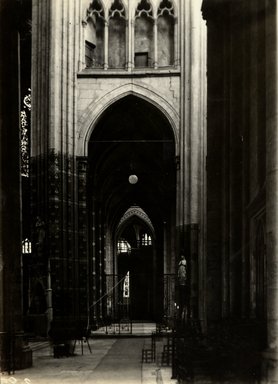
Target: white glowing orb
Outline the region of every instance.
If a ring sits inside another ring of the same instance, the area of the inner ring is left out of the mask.
[[[128,181],[129,179],[129,183],[132,184],[136,184],[138,181],[138,177],[135,175],[130,175]]]

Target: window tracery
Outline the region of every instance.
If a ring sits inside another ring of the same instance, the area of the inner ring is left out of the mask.
[[[91,18],[92,20],[94,16],[97,18],[99,18],[105,20],[104,13],[104,11],[103,6],[100,0],[93,0],[93,1],[90,5],[87,11],[87,19]]]
[[[126,15],[124,6],[121,0],[114,0],[114,1],[109,11],[109,19],[115,17],[117,15],[122,18],[125,19]]]
[[[153,12],[152,7],[149,1],[150,0],[141,0],[136,9],[135,16],[135,18],[141,17],[144,15],[153,19]]]
[[[125,240],[124,239],[120,239],[117,244],[117,249],[118,253],[130,253],[131,251],[131,247],[129,243]]]
[[[31,241],[27,238],[22,241],[22,254],[31,254],[32,252],[32,245]]]
[[[173,3],[169,0],[162,0],[159,6],[157,16],[159,17],[165,14],[166,14],[170,15],[174,17],[175,16],[174,12],[174,8]]]
[[[104,29],[105,15],[103,6],[101,0],[94,0],[90,5],[87,11],[85,39],[85,57],[86,67],[92,67],[99,68],[103,67],[104,63]]]
[[[172,66],[178,62],[177,51],[177,34],[176,19],[174,4],[172,0],[160,0],[157,10],[155,14],[152,5],[151,0],[138,0],[133,19],[128,18],[125,6],[123,0],[111,0],[110,7],[106,12],[102,0],[92,0],[86,12],[86,16],[83,24],[85,28],[85,63],[87,68],[101,68],[105,70],[118,68],[132,70],[133,67],[137,68],[142,67],[160,68]]]
[[[152,245],[152,240],[151,236],[146,233],[144,233],[143,235],[142,233],[141,240],[141,246],[148,246]]]

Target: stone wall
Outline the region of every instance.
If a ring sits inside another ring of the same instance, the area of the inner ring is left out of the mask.
[[[132,75],[122,74],[114,74],[96,73],[85,71],[78,74],[78,124],[76,138],[76,155],[82,155],[86,154],[89,137],[92,132],[94,126],[107,107],[120,98],[126,95],[131,94],[141,97],[158,107],[169,119],[177,139],[179,134],[180,89],[179,71],[162,75],[153,72],[145,73],[145,72]]]
[[[154,74],[154,72],[137,74],[133,76],[117,75],[104,74],[100,77],[99,74],[90,74],[84,71],[78,81],[78,113],[80,118],[91,103],[97,103],[112,91],[118,88],[118,95],[112,94],[114,98],[121,95],[121,88],[126,91],[127,85],[130,87],[130,92],[132,95],[132,89],[137,87],[145,89],[145,94],[149,96],[149,100],[152,101],[152,93],[159,95],[166,102],[172,106],[177,114],[179,114],[180,105],[179,104],[180,100],[179,97],[180,81],[178,72],[170,73],[165,76],[160,76],[159,73]]]

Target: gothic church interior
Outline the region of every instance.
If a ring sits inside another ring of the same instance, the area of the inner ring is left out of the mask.
[[[78,328],[94,330],[111,323],[151,321],[173,330],[181,352],[187,336],[191,340],[205,340],[214,353],[220,345],[232,356],[243,359],[245,371],[258,382],[275,383],[278,375],[278,273],[277,189],[278,181],[277,79],[277,6],[275,0],[94,0],[26,1],[3,0],[0,7],[1,27],[0,93],[1,105],[0,137],[1,155],[1,255],[0,362],[2,371],[8,367],[12,337],[17,368],[31,365],[31,354],[24,342],[24,334],[48,337],[50,332],[73,332]],[[186,302],[179,293],[178,269],[181,254],[185,256],[187,268]],[[177,351],[176,368],[181,382],[185,356]]]

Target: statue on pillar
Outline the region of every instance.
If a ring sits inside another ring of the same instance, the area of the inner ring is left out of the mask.
[[[185,318],[188,313],[188,299],[189,293],[188,280],[189,282],[188,275],[188,268],[186,259],[184,255],[182,253],[178,266],[178,271],[177,275],[178,279],[178,293],[179,313],[179,317],[180,319]]]

